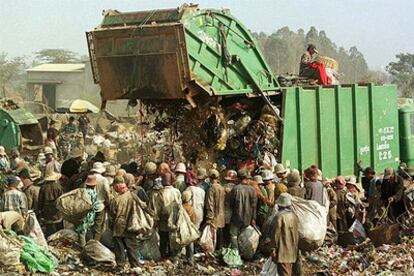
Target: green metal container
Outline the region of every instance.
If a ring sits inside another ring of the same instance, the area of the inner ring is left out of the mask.
[[[396,168],[400,160],[399,135],[399,127],[396,86],[391,85],[377,86],[371,85],[361,86],[355,85],[348,86],[318,87],[309,88],[295,87],[285,89],[284,93],[282,110],[284,119],[282,139],[282,159],[284,163],[290,163],[291,167],[303,170],[313,164],[319,165],[325,176],[330,177],[341,175],[351,175],[357,173],[355,163],[361,160],[363,166],[372,166],[379,172],[388,167]],[[408,152],[408,156],[414,156]]]
[[[401,158],[410,168],[414,168],[414,106],[411,102],[411,104],[404,104],[400,107],[399,112],[399,120],[400,140],[401,154]]]
[[[9,110],[0,108],[0,145],[4,146],[8,150],[15,148],[20,148],[23,142],[22,139],[23,137],[27,142],[27,146],[39,146],[43,145],[43,136],[41,128],[39,121],[35,118],[33,114],[29,112],[22,108],[11,109]]]
[[[226,95],[250,93],[260,91],[276,91],[279,86],[276,80],[250,32],[226,10],[207,9],[202,11],[195,5],[184,5],[179,8],[172,9],[122,13],[115,11],[107,12],[101,25],[87,35],[89,49],[95,82],[100,84],[103,101],[123,98],[146,99],[176,99],[183,98],[187,95],[193,96],[203,91],[211,95]]]

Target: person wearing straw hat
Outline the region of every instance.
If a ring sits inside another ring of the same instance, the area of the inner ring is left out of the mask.
[[[401,193],[404,188],[403,180],[400,175],[399,177],[393,168],[385,168],[380,190],[381,190],[381,199],[384,206],[389,206],[389,210],[388,214],[390,219],[393,220],[397,219],[405,210],[404,202],[401,198],[396,196]]]
[[[195,225],[199,229],[202,222],[204,217],[204,213],[205,199],[206,193],[204,189],[199,185],[193,186],[195,185],[192,185],[188,186],[186,190],[191,191],[192,195],[192,206],[193,206],[196,218]],[[205,169],[204,168],[200,168],[198,169],[197,170],[197,177],[198,179],[202,184],[204,181],[207,177],[207,173]]]
[[[223,245],[224,241],[224,234],[223,230],[225,226],[225,211],[224,213],[225,190],[219,182],[219,172],[215,169],[211,169],[209,172],[209,178],[211,182],[211,188],[207,191],[206,198],[206,224],[213,225],[216,229],[216,250],[220,250]]]
[[[10,170],[11,169],[9,160],[4,147],[2,146],[0,146],[0,172],[6,173],[4,172],[9,172]]]
[[[62,217],[60,212],[56,207],[56,201],[63,193],[63,189],[58,181],[61,176],[53,171],[48,171],[45,176],[44,181],[40,188],[39,195],[39,215],[41,219],[44,223],[46,228],[45,235],[47,237],[59,230],[63,228]]]
[[[291,209],[292,201],[292,196],[287,193],[283,193],[276,199],[276,204],[278,205],[279,211],[276,215],[273,221],[274,225],[273,245],[272,260],[277,263],[277,267],[278,275],[293,275],[293,266],[296,262],[298,258],[299,234],[298,230],[299,228],[299,219]]]
[[[228,241],[229,239],[230,241],[230,224],[231,220],[232,212],[233,211],[230,206],[230,195],[232,190],[236,184],[238,180],[237,173],[235,170],[227,170],[226,174],[224,177],[224,182],[223,187],[225,191],[225,201],[224,205],[225,211],[225,221],[224,236],[224,240]]]
[[[264,186],[269,199],[270,205],[274,205],[275,197],[275,189],[274,176],[271,170],[263,170],[261,175],[263,183]]]
[[[253,179],[259,186],[261,192],[267,200],[268,201],[262,202],[260,199],[258,202],[256,223],[259,228],[261,228],[265,221],[268,215],[270,202],[270,195],[269,195],[267,190],[265,187],[265,183],[261,175],[255,175]]]
[[[101,204],[97,197],[96,189],[97,183],[97,179],[95,175],[89,175],[85,183],[85,187],[88,195],[92,204],[92,208],[86,215],[82,220],[80,224],[75,226],[75,230],[79,236],[79,243],[81,247],[84,247],[88,239],[87,235],[90,231],[94,232],[94,227],[96,223],[96,215],[99,209]],[[92,235],[96,236],[96,233],[91,233]],[[96,240],[100,240],[93,237]]]
[[[180,164],[179,162],[175,168],[176,178],[175,184],[174,182],[174,187],[178,189],[182,193],[186,188],[186,184],[185,177],[187,172],[186,170],[186,166],[184,163],[180,162]]]
[[[55,172],[56,173],[60,173],[61,171],[61,165],[55,158],[55,154],[51,147],[45,147],[44,152],[46,160],[45,161],[45,171],[48,170],[50,171],[51,170]]]
[[[0,203],[0,212],[11,211],[15,211],[19,213],[24,216],[26,215],[28,210],[27,207],[27,202],[26,195],[17,188],[21,182],[19,178],[12,175],[7,177],[8,190],[4,192],[1,198]]]
[[[292,195],[297,197],[304,198],[305,194],[305,189],[301,187],[300,188],[301,180],[301,179],[298,173],[292,172],[290,173],[289,173],[287,177],[287,181],[288,193]]]
[[[106,211],[105,213],[105,208],[109,206],[111,196],[110,187],[108,180],[103,176],[106,170],[102,162],[94,162],[91,171],[95,178],[96,193],[99,204],[98,208],[95,215],[95,223],[92,230],[94,239],[99,241],[103,232],[105,221]]]
[[[357,183],[356,177],[352,176],[346,179],[346,185],[348,192],[346,196],[346,199],[348,203],[348,214],[347,212],[348,225],[351,226],[353,222],[357,219],[359,219],[364,225],[365,221],[365,209],[360,198],[359,194],[361,190]]]
[[[200,187],[206,192],[211,188],[211,184],[208,178],[207,171],[205,168],[198,168],[197,171],[198,186]]]

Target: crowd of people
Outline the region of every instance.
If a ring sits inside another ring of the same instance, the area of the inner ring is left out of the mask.
[[[381,210],[386,209],[388,218],[396,222],[406,211],[413,211],[413,198],[411,178],[409,174],[395,171],[390,167],[380,176],[371,168],[362,169],[361,186],[355,176],[339,176],[334,179],[326,179],[321,171],[315,164],[302,172],[278,164],[273,167],[256,166],[254,170],[241,169],[221,171],[217,168],[196,167],[189,162],[157,164],[148,160],[140,166],[135,160],[126,165],[107,161],[105,155],[100,152],[88,157],[81,146],[72,149],[68,158],[60,162],[57,157],[57,131],[52,121],[48,134],[48,145],[33,159],[22,158],[16,149],[6,153],[5,148],[0,146],[0,170],[7,187],[3,187],[0,202],[0,223],[3,228],[21,232],[28,212],[32,210],[39,219],[46,237],[64,228],[71,228],[79,234],[79,246],[84,246],[89,239],[101,240],[103,232],[107,229],[112,233],[117,264],[122,267],[128,261],[131,267],[140,266],[137,235],[129,230],[136,202],[144,202],[154,221],[154,227],[159,235],[159,250],[163,258],[176,258],[184,252],[187,260],[193,262],[195,252],[201,250],[195,242],[178,250],[170,244],[177,227],[177,215],[182,208],[186,211],[195,227],[201,231],[208,224],[216,230],[216,250],[223,248],[238,249],[238,238],[242,230],[251,225],[262,230],[266,223],[270,225],[271,235],[263,235],[261,243],[266,249],[256,253],[256,257],[267,252],[273,259],[280,275],[291,275],[300,271],[298,218],[291,208],[293,197],[315,201],[324,207],[329,199],[328,225],[338,236],[347,232],[356,220],[367,228],[372,227],[382,214]],[[84,188],[91,200],[93,207],[77,226],[66,222],[55,204],[59,197],[78,188]],[[77,129],[72,118],[68,125],[63,126],[63,131],[79,132],[85,137],[84,127]],[[267,222],[276,204],[278,211],[276,216]],[[34,166],[41,173],[36,178],[31,173]]]

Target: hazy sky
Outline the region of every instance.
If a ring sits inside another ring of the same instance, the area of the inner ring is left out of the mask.
[[[339,46],[343,46],[347,49],[354,45],[358,47],[365,56],[371,68],[380,69],[394,59],[396,54],[403,52],[414,52],[414,21],[411,16],[414,11],[414,0],[257,0],[253,1],[243,0],[199,0],[200,8],[227,8],[251,30],[270,33],[283,26],[287,26],[294,30],[302,27],[306,32],[310,26],[314,26],[319,30],[325,30],[328,36]],[[100,23],[102,17],[101,13],[103,9],[116,9],[122,11],[129,11],[162,8],[170,8],[179,6],[184,1],[168,0],[82,0],[0,0],[0,51],[8,52],[10,56],[25,55],[31,56],[35,51],[46,48],[65,48],[83,54],[87,53],[85,31],[90,30]]]

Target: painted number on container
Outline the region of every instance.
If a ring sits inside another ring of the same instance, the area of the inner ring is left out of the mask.
[[[379,161],[388,160],[392,159],[393,157],[390,142],[394,140],[395,137],[394,132],[394,127],[383,127],[378,130],[379,136],[379,143],[377,143],[377,147],[376,148],[378,152]]]

